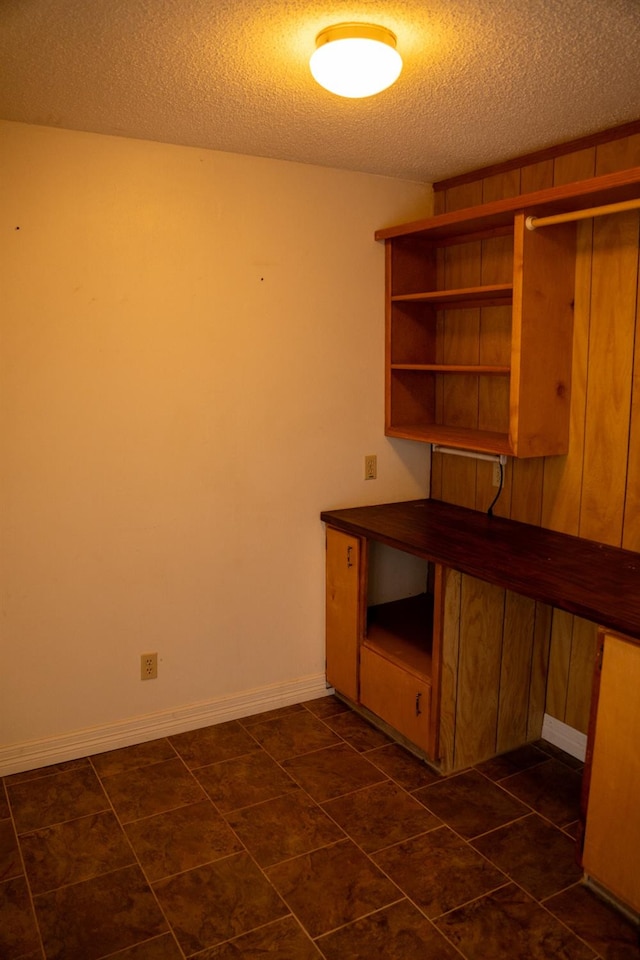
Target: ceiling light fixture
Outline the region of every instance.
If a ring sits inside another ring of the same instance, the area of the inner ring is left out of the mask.
[[[310,60],[310,69],[315,80],[326,89],[340,96],[350,98],[364,98],[378,93],[390,86],[397,80],[402,68],[402,59],[396,49],[396,37],[388,28],[364,23],[344,23],[325,28],[316,37],[316,49]]]

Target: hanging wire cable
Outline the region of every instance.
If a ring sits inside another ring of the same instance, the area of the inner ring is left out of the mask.
[[[497,501],[501,494],[503,489],[504,475],[504,468],[500,459],[498,462],[500,473],[500,480],[498,489],[496,494],[492,502],[487,511],[488,516],[493,516],[493,509]]]

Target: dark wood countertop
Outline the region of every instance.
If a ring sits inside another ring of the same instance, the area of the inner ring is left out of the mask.
[[[342,531],[375,540],[446,566],[574,614],[640,641],[640,554],[573,536],[433,500],[418,500],[321,512],[321,520]]]

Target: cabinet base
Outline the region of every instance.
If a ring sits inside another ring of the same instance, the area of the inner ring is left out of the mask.
[[[441,774],[442,772],[437,762],[432,761],[422,749],[403,735],[384,720],[362,705],[356,703],[343,694],[336,690],[333,695],[377,729],[386,735],[394,742],[401,746],[414,756],[420,760],[436,774]]]

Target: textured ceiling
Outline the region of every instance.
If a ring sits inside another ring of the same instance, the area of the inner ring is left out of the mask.
[[[640,0],[0,0],[0,118],[292,160],[431,182],[640,117]],[[307,67],[317,33],[326,26],[350,19],[384,24],[394,30],[406,66],[396,86],[368,100],[342,100],[316,86]]]

